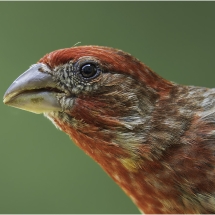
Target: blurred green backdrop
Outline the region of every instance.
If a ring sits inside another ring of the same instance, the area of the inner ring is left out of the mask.
[[[132,54],[144,62],[163,77],[182,84],[198,85],[210,87],[214,87],[215,68],[214,64],[215,36],[215,2],[0,2],[0,66],[1,78],[0,90],[2,96],[14,79],[45,54],[56,49],[73,46],[76,42],[81,42],[81,45],[101,45],[119,48]],[[46,119],[41,115],[33,114],[6,106],[1,103],[0,176],[0,213],[139,213],[133,203],[103,171],[100,167],[70,141],[68,136],[58,130]]]

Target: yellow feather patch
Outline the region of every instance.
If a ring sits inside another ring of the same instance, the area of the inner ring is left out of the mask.
[[[139,165],[138,164],[134,159],[130,158],[121,158],[120,160],[124,167],[131,172],[137,172],[138,170]]]

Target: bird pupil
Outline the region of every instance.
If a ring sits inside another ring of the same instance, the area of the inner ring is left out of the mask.
[[[94,76],[96,73],[96,69],[95,65],[91,64],[87,64],[83,66],[82,65],[81,72],[82,76],[86,78],[88,78]]]

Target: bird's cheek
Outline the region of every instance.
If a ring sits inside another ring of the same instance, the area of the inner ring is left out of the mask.
[[[75,103],[75,99],[76,101],[75,97],[67,97],[64,95],[58,94],[60,95],[57,95],[58,100],[61,106],[61,111],[68,113],[72,113],[71,112],[74,108],[76,104]]]

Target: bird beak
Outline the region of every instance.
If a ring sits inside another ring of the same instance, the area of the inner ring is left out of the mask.
[[[60,91],[56,86],[51,74],[39,71],[43,68],[47,66],[43,65],[45,64],[39,63],[34,65],[16,79],[6,91],[3,98],[3,102],[7,105],[35,113],[42,113],[54,111],[61,111],[62,109],[58,101],[56,96]]]

